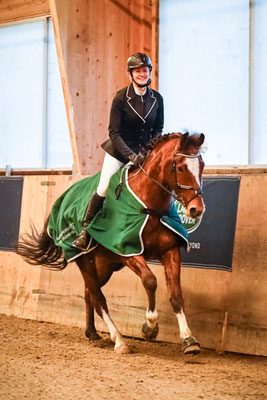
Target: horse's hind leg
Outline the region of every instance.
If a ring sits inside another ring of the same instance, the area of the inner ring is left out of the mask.
[[[85,289],[85,293],[86,313],[86,327],[85,334],[87,338],[91,341],[95,341],[103,339],[102,338],[97,332],[95,327],[94,318],[94,309],[93,304],[89,290],[86,286]]]
[[[159,330],[157,321],[158,319],[158,314],[156,309],[156,305],[155,296],[157,285],[157,281],[155,276],[149,268],[144,260],[143,256],[135,256],[133,257],[127,257],[125,260],[126,265],[132,270],[141,278],[142,282],[147,294],[148,298],[148,306],[146,314],[146,320],[142,326],[142,333],[143,337],[147,340],[152,340],[156,338]]]
[[[80,269],[85,283],[85,292],[87,297],[86,299],[89,303],[86,302],[87,310],[88,311],[87,318],[87,327],[91,329],[90,333],[96,331],[94,325],[94,315],[92,309],[95,309],[98,314],[104,321],[107,325],[110,332],[111,339],[115,344],[114,351],[118,353],[129,353],[129,349],[122,337],[120,333],[113,322],[110,317],[105,297],[101,290],[101,286],[99,282],[94,262],[90,262],[87,256],[82,256],[75,260]]]
[[[97,332],[95,327],[94,314],[94,309],[93,302],[91,296],[90,291],[86,284],[87,280],[87,276],[88,272],[87,272],[85,267],[80,265],[84,264],[82,262],[78,263],[77,261],[77,265],[78,265],[83,277],[85,283],[84,298],[86,306],[86,325],[85,336],[91,341],[101,340],[102,338]]]
[[[165,272],[167,288],[170,296],[170,301],[173,309],[176,315],[179,327],[180,333],[180,337],[182,341],[182,349],[185,354],[198,354],[200,351],[200,346],[196,339],[192,335],[191,331],[188,326],[184,312],[184,302],[181,289],[180,280],[180,251],[176,248],[165,253],[160,260],[165,268]]]

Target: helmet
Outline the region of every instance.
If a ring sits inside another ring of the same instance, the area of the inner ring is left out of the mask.
[[[127,63],[128,72],[129,71],[141,67],[148,67],[150,70],[151,72],[152,68],[152,64],[149,56],[143,53],[136,53],[134,54],[128,58]]]

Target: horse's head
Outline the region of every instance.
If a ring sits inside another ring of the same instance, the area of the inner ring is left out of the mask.
[[[202,174],[204,167],[204,162],[201,155],[201,146],[203,145],[205,137],[203,133],[199,134],[192,134],[186,133],[181,135],[180,143],[177,141],[173,154],[171,172],[172,170],[172,188],[176,193],[180,201],[183,205],[188,216],[195,218],[202,214],[205,208],[202,196]]]
[[[204,204],[202,196],[202,175],[204,164],[201,154],[201,147],[205,139],[204,134],[174,133],[168,135],[164,135],[156,141],[154,148],[156,154],[153,158],[158,160],[158,166],[161,170],[161,181],[166,189],[173,192],[185,208],[186,215],[195,218],[202,214],[204,210]]]

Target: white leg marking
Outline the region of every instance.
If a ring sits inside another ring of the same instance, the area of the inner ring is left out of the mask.
[[[181,312],[180,312],[176,314],[178,321],[178,323],[180,331],[180,336],[182,340],[183,340],[188,337],[192,335],[190,330],[187,324],[186,318],[184,313],[182,309]]]
[[[102,309],[102,313],[104,322],[106,323],[110,332],[110,335],[111,339],[115,344],[115,350],[122,346],[126,346],[126,345],[120,333],[116,327],[108,314]]]
[[[186,158],[186,163],[188,167],[189,170],[195,178],[196,181],[198,185],[200,185],[199,176],[199,159],[197,158]]]
[[[158,318],[158,314],[156,309],[152,312],[147,310],[146,315],[146,317],[149,328],[154,329],[156,325]]]

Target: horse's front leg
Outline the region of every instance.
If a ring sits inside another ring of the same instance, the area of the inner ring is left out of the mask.
[[[146,313],[146,320],[142,326],[142,334],[144,338],[148,340],[152,340],[156,338],[159,330],[157,321],[158,319],[158,314],[156,309],[156,305],[155,296],[157,285],[157,281],[155,276],[149,268],[146,263],[143,256],[134,256],[125,258],[125,262],[128,267],[132,270],[141,278],[142,282],[147,294],[148,298],[148,307]]]
[[[89,261],[89,259],[85,256],[81,256],[75,261],[79,267],[83,277],[85,285],[85,298],[87,310],[87,331],[90,327],[90,334],[94,334],[95,329],[94,324],[94,316],[92,308],[94,308],[98,314],[104,321],[106,323],[110,333],[111,340],[115,343],[114,350],[117,353],[128,353],[130,352],[128,347],[117,328],[110,317],[105,297],[101,290],[101,286],[99,282],[96,270],[95,264]]]
[[[180,272],[181,268],[180,261],[180,252],[178,248],[173,248],[167,252],[163,255],[160,261],[164,265],[165,269],[166,282],[171,304],[177,318],[180,332],[180,337],[182,341],[182,349],[185,354],[198,354],[200,351],[200,346],[196,339],[192,335],[191,331],[188,326],[185,314],[184,313],[184,302],[180,282]]]

